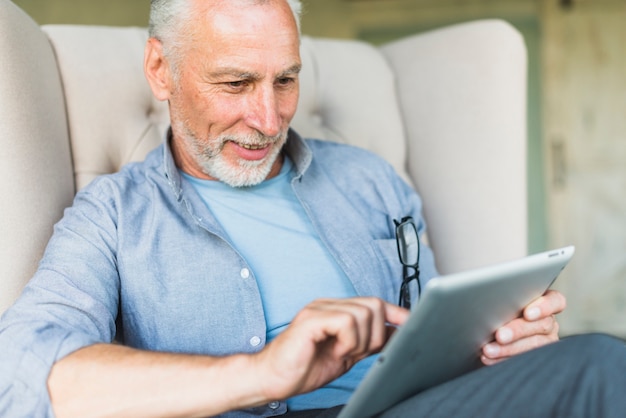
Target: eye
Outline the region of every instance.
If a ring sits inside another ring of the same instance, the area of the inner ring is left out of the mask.
[[[247,86],[248,84],[249,83],[245,80],[236,80],[238,81],[233,81],[225,82],[224,84],[229,87],[233,89],[241,89]]]
[[[284,87],[286,87],[294,83],[295,82],[295,78],[293,77],[281,77],[276,80],[276,84],[279,86]]]

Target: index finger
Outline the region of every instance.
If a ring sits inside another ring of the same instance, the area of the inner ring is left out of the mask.
[[[387,302],[378,298],[370,298],[366,297],[353,299],[354,300],[367,305],[370,306],[373,311],[378,313],[378,317],[382,322],[383,328],[376,328],[384,333],[380,334],[373,334],[382,339],[375,339],[370,347],[374,352],[378,352],[383,347],[399,326],[405,323],[409,316],[410,312],[408,309]]]
[[[384,301],[384,309],[385,319],[387,323],[397,326],[404,324],[408,318],[410,311],[407,309]]]
[[[534,321],[560,313],[566,308],[566,300],[563,294],[555,290],[549,289],[541,296],[524,308],[523,315],[526,320],[530,321]]]
[[[337,301],[337,303],[355,303],[367,306],[374,312],[379,312],[379,315],[384,316],[384,321],[389,324],[397,326],[404,324],[408,318],[410,311],[407,309],[374,297],[355,297],[357,298],[346,299]]]

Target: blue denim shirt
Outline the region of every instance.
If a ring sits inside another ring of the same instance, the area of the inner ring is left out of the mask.
[[[76,195],[73,206],[67,209],[62,220],[57,224],[37,272],[13,307],[5,313],[0,324],[0,417],[53,417],[46,383],[53,362],[82,347],[100,342],[110,342],[116,337],[127,345],[141,349],[213,355],[256,352],[264,348],[266,331],[260,294],[252,271],[189,182],[180,176],[166,143],[150,153],[142,163],[127,164],[120,172],[98,178]],[[285,148],[296,168],[290,184],[327,248],[345,272],[359,295],[375,295],[393,303],[397,302],[402,273],[397,253],[393,220],[412,214],[423,233],[420,198],[382,159],[362,149],[318,140],[303,140],[292,130]],[[223,415],[235,417],[280,415],[286,411],[285,402],[279,402],[245,411],[237,411]],[[420,261],[422,284],[436,274],[431,250],[423,248]]]

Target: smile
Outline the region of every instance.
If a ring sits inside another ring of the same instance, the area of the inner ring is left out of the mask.
[[[248,144],[237,144],[240,146],[248,150],[257,150],[266,148],[269,144],[260,145]]]

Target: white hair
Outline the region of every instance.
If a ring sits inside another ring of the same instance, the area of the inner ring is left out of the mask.
[[[194,13],[190,0],[151,0],[150,16],[149,21],[149,36],[158,39],[163,46],[163,53],[170,62],[173,72],[177,74],[177,64],[181,58],[180,55],[183,45],[191,36],[190,27],[187,23],[193,19]],[[297,25],[298,31],[300,31],[300,18],[302,11],[302,5],[300,0],[286,0],[292,11]],[[251,4],[264,4],[272,0],[246,0]]]

